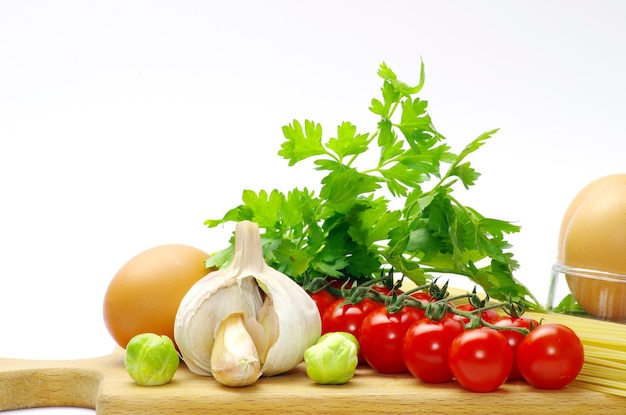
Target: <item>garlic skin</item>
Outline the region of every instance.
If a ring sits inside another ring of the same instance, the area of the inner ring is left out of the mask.
[[[227,386],[238,387],[247,386],[255,383],[261,375],[261,366],[255,344],[246,328],[242,311],[231,314],[221,322],[215,340],[211,360],[211,372],[217,381]]]
[[[212,354],[215,350],[215,339],[222,321],[233,313],[240,312],[249,335],[256,347],[263,376],[271,376],[287,372],[303,361],[304,351],[316,342],[321,333],[321,320],[316,306],[312,299],[294,280],[265,264],[258,224],[248,221],[237,222],[235,236],[235,250],[232,262],[225,268],[210,273],[194,284],[181,301],[175,321],[174,336],[184,362],[193,373],[212,377]]]

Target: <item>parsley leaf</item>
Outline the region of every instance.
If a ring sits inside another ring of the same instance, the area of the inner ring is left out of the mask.
[[[374,191],[380,187],[378,183],[379,179],[370,175],[359,172],[355,169],[342,165],[330,172],[327,176],[322,179],[322,188],[320,192],[320,198],[325,199],[326,205],[339,212],[348,213],[353,208],[356,198],[363,194],[369,193]]]
[[[281,145],[282,149],[278,154],[290,160],[289,165],[291,166],[309,157],[326,154],[326,152],[321,142],[322,136],[322,126],[306,120],[304,130],[301,125],[296,119],[292,124],[283,127],[283,132],[284,136],[287,140]]]
[[[337,138],[330,138],[327,144],[327,148],[333,151],[338,156],[339,162],[346,156],[359,154],[368,150],[368,134],[356,134],[357,128],[352,124],[348,122],[344,122],[338,127]]]

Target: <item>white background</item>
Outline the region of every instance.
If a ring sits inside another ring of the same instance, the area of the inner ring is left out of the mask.
[[[470,192],[459,191],[459,198],[485,215],[520,223],[523,232],[510,238],[521,267],[516,276],[544,301],[561,217],[573,195],[591,180],[609,173],[624,172],[624,132],[626,128],[626,27],[626,5],[619,1],[288,1],[108,1],[0,1],[0,357],[67,359],[110,353],[114,345],[102,322],[101,305],[104,292],[115,271],[138,252],[161,243],[186,243],[211,252],[225,246],[229,232],[204,228],[203,220],[218,217],[239,203],[242,190],[316,188],[320,178],[307,163],[291,168],[277,153],[283,140],[280,128],[294,119],[320,121],[329,135],[341,121],[352,121],[365,133],[378,121],[367,109],[382,84],[375,71],[383,60],[405,81],[417,83],[420,57],[426,64],[426,84],[421,97],[429,101],[432,119],[456,151],[484,131],[499,127],[501,131],[470,159],[482,176]]]

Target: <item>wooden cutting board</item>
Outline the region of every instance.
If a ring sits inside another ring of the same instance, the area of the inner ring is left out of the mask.
[[[571,386],[558,391],[548,391],[536,389],[522,382],[508,383],[493,393],[475,393],[464,390],[454,382],[441,385],[429,385],[421,383],[410,375],[381,375],[368,368],[359,368],[354,378],[345,385],[325,386],[314,384],[306,375],[303,365],[286,374],[269,378],[262,378],[254,385],[243,388],[231,388],[220,385],[213,378],[194,375],[185,366],[181,366],[170,384],[153,387],[138,386],[130,379],[123,366],[123,350],[119,349],[107,356],[88,359],[60,361],[40,361],[16,359],[0,359],[0,411],[36,407],[78,407],[95,408],[97,414],[106,415],[147,414],[204,414],[209,413],[268,414],[273,413],[352,414],[415,413],[424,411],[433,414],[472,413],[507,414],[532,414],[543,413],[576,414],[600,413],[604,415],[626,413],[626,399]]]

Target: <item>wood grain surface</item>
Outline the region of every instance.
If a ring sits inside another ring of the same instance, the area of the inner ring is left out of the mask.
[[[441,385],[427,385],[408,375],[381,375],[365,367],[359,368],[354,378],[345,385],[324,386],[313,383],[306,375],[303,365],[284,375],[261,379],[254,385],[243,388],[231,388],[220,385],[213,378],[194,375],[182,364],[171,383],[162,386],[150,387],[137,386],[130,378],[123,367],[123,350],[117,350],[110,355],[96,358],[61,361],[41,361],[14,359],[0,359],[0,411],[25,408],[69,406],[95,408],[97,414],[108,415],[147,414],[226,414],[230,413],[247,414],[293,413],[304,414],[413,414],[422,412],[432,414],[535,414],[544,413],[567,414],[626,414],[626,399],[570,386],[557,392],[536,389],[522,382],[508,383],[495,392],[477,393],[466,391],[454,382]]]

